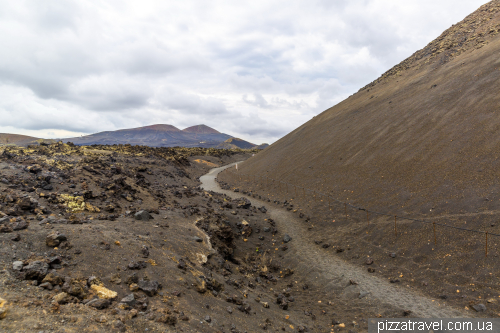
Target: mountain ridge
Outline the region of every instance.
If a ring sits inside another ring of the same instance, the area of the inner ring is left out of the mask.
[[[223,133],[203,124],[192,126],[181,130],[174,126],[167,124],[154,124],[140,127],[110,131],[105,131],[79,137],[66,138],[60,139],[64,142],[71,142],[77,145],[88,145],[101,144],[105,145],[122,144],[142,145],[154,147],[173,147],[177,146],[188,147],[218,148],[224,141],[234,139],[231,135]],[[55,141],[20,135],[4,133],[6,134],[0,134],[0,144],[24,145],[35,144],[45,141]],[[236,139],[246,143],[242,145],[249,148],[242,148],[244,149],[259,148],[263,145],[258,146],[252,143],[240,139]],[[233,145],[223,149],[240,148],[239,145]]]

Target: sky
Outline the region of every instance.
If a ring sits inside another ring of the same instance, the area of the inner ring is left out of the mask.
[[[14,133],[46,138],[72,137],[105,131],[159,124],[171,124],[181,129],[194,125],[205,124],[225,133],[256,143],[272,143],[323,111],[348,97],[437,37],[445,30],[487,2],[483,0],[310,0],[195,1],[111,0],[106,1],[70,0],[0,0],[0,133]]]

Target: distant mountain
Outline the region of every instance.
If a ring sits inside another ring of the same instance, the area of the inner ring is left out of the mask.
[[[256,145],[244,140],[237,138],[231,138],[227,140],[226,140],[217,146],[217,148],[224,149],[237,149],[235,148],[244,149],[252,149],[257,147]]]
[[[0,145],[10,145],[25,146],[29,144],[34,144],[42,142],[47,142],[49,143],[55,141],[53,140],[42,139],[38,138],[29,136],[14,134],[4,133],[0,133]]]
[[[107,145],[120,144],[143,145],[153,147],[198,147],[211,148],[230,149],[234,148],[245,149],[262,148],[244,140],[233,138],[229,135],[225,134],[205,125],[198,125],[189,127],[181,130],[172,125],[164,124],[153,125],[135,128],[112,131],[106,131],[79,137],[60,139],[64,142],[71,142],[77,145],[89,145],[98,144]],[[13,145],[24,146],[44,142],[49,143],[56,140],[45,139],[15,134],[0,134],[0,145]]]
[[[221,134],[221,133],[214,129],[205,125],[195,125],[197,126],[192,126],[187,128],[183,130],[182,131],[186,133],[201,134]]]
[[[172,147],[176,146],[191,147],[215,147],[225,140],[231,138],[231,136],[220,132],[205,125],[198,125],[186,128],[182,131],[171,125],[160,124],[136,128],[102,132],[80,137],[62,139],[65,142],[72,142],[78,145],[107,144],[109,145],[118,144],[144,145],[154,147]]]
[[[268,145],[270,144],[264,143],[255,147],[256,149],[260,149],[262,150],[270,146]]]

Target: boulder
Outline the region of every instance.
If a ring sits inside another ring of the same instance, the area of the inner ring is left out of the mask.
[[[23,230],[28,228],[28,223],[23,219],[19,219],[18,217],[19,220],[13,223],[12,224],[11,226],[14,231]]]
[[[121,299],[120,303],[122,303],[126,304],[130,306],[134,306],[136,302],[134,294],[130,294],[125,297]]]
[[[17,271],[21,271],[23,267],[23,262],[21,261],[15,261],[14,260],[12,269]]]
[[[473,305],[472,308],[477,312],[485,312],[487,309],[485,305],[483,304],[476,304],[478,305]]]
[[[109,299],[104,299],[96,298],[98,299],[94,299],[87,303],[88,306],[101,310],[106,308],[110,306],[111,302]]]
[[[140,279],[138,283],[138,288],[144,292],[149,296],[153,296],[157,294],[160,287],[160,284],[156,281],[151,281]]]
[[[61,243],[59,242],[66,241],[67,239],[67,237],[63,234],[57,231],[55,231],[46,236],[46,245],[50,247],[55,247],[59,245]]]
[[[25,266],[23,270],[25,273],[25,279],[30,280],[43,280],[47,274],[49,269],[49,265],[47,263],[40,261],[34,261]]]
[[[42,283],[46,283],[47,282],[53,285],[63,285],[64,281],[63,280],[60,276],[58,276],[53,273],[48,273],[42,281]]]
[[[134,218],[137,220],[144,221],[148,221],[153,218],[148,211],[144,210],[141,210],[134,214]]]
[[[61,304],[63,304],[70,303],[72,300],[71,296],[69,295],[65,292],[61,292],[53,297],[53,300],[58,303]]]

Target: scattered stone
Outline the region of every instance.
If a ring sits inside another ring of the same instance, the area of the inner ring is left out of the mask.
[[[226,309],[226,311],[230,314],[234,313],[233,312],[233,310],[229,305]]]
[[[42,281],[42,283],[46,283],[47,282],[54,286],[57,285],[63,285],[64,282],[62,278],[58,276],[53,273],[48,273]]]
[[[25,273],[25,279],[30,280],[39,280],[41,281],[46,276],[48,272],[49,266],[47,263],[40,261],[33,261],[23,268],[23,270]]]
[[[249,209],[251,207],[251,203],[248,199],[244,198],[240,198],[237,203],[237,208],[245,209]]]
[[[148,221],[153,218],[148,211],[144,210],[141,210],[134,214],[134,216],[135,220]]]
[[[17,234],[13,236],[12,235],[11,240],[16,242],[21,240],[21,238],[20,234]]]
[[[287,310],[288,308],[288,301],[286,297],[282,294],[279,294],[277,298],[277,303],[282,310]]]
[[[53,297],[53,300],[59,304],[63,304],[70,303],[71,301],[71,297],[65,292],[61,292]]]
[[[134,294],[130,294],[125,297],[121,299],[120,303],[122,303],[126,304],[130,306],[134,306],[136,302]]]
[[[197,242],[203,242],[203,239],[197,236],[194,236],[193,239]]]
[[[120,330],[121,331],[125,331],[126,329],[124,323],[120,320],[114,320],[112,324],[112,326],[116,329]]]
[[[101,310],[107,308],[111,303],[112,302],[108,299],[104,299],[96,298],[87,303],[88,306]]]
[[[141,250],[141,254],[143,258],[147,258],[149,255],[149,248],[147,246],[143,245]]]
[[[70,279],[68,278],[62,287],[63,291],[64,291],[70,295],[77,297],[80,299],[84,299],[87,294],[86,289],[83,284],[83,283],[74,279]]]
[[[131,270],[139,270],[147,267],[146,263],[143,261],[138,261],[136,262],[132,262],[128,264],[128,268]]]
[[[396,256],[396,253],[391,253],[388,255],[392,258],[396,258],[397,254]]]
[[[102,323],[106,323],[108,319],[107,318],[107,317],[103,315],[95,319],[97,321],[95,322]]]
[[[372,265],[374,262],[372,258],[368,258],[367,260],[366,258],[365,264],[368,265]]]
[[[111,277],[110,282],[116,284],[121,284],[122,280],[121,279],[120,274],[115,274]]]
[[[369,292],[359,292],[359,294],[358,298],[361,299],[369,295],[371,293]]]
[[[52,290],[53,288],[52,284],[48,282],[43,282],[45,283],[42,283],[39,285],[40,287],[45,289]]]
[[[284,242],[287,243],[291,241],[292,239],[292,237],[287,234],[286,233],[283,239]]]
[[[23,230],[28,228],[28,226],[27,222],[23,219],[20,220],[15,222],[14,222],[11,227],[12,227],[12,230],[15,231]]]
[[[370,267],[369,269],[368,267],[368,272],[371,273],[375,273],[376,270],[374,268]]]
[[[177,266],[180,270],[181,269],[185,270],[186,268],[186,263],[184,259],[180,259]]]
[[[1,224],[0,225],[0,233],[8,233],[13,232],[13,230],[9,225]]]
[[[144,292],[149,296],[153,296],[157,294],[158,293],[158,289],[162,287],[160,285],[157,281],[152,281],[140,279],[138,283],[138,288]]]
[[[99,278],[95,276],[90,276],[92,277],[89,277],[87,282],[89,286],[98,285],[98,286],[102,286],[104,285],[103,282]]]
[[[209,323],[212,321],[211,317],[207,315],[208,316],[205,316],[204,320]]]
[[[136,273],[134,273],[128,277],[125,281],[126,284],[129,285],[134,283],[138,283],[139,279]]]
[[[57,247],[62,241],[66,241],[67,239],[67,237],[63,234],[57,231],[50,233],[46,238],[46,245],[50,247]]]
[[[474,305],[471,307],[477,312],[485,312],[487,309],[485,305],[481,303],[480,304]]]
[[[14,261],[13,263],[13,267],[12,269],[17,271],[21,271],[23,267],[23,262],[21,261]]]

